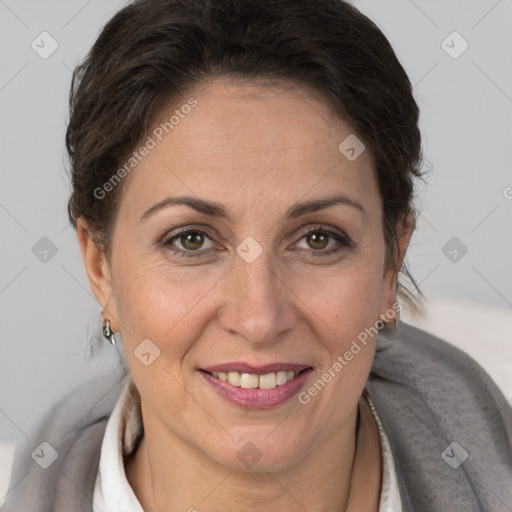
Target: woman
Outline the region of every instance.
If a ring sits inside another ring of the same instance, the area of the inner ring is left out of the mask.
[[[139,0],[122,9],[105,27],[84,63],[75,71],[70,100],[71,113],[67,136],[73,190],[69,205],[69,218],[75,227],[92,291],[101,305],[104,336],[127,355],[128,373],[97,380],[74,392],[53,409],[16,458],[6,511],[216,511],[240,508],[256,511],[501,511],[512,507],[512,410],[489,376],[468,356],[439,339],[399,321],[398,277],[414,227],[413,179],[421,176],[418,112],[409,81],[385,37],[371,21],[342,0]]]

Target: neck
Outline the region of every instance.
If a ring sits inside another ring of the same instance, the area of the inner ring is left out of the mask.
[[[370,409],[362,397],[359,402],[360,412],[360,429],[356,436],[357,407],[351,412],[342,428],[338,429],[323,445],[318,446],[290,468],[274,472],[240,472],[218,465],[205,455],[161,429],[153,429],[145,424],[145,434],[135,454],[126,463],[127,478],[143,508],[148,512],[218,511],[249,506],[252,511],[257,512],[306,510],[312,512],[354,512],[358,510],[377,511],[380,492],[381,466],[379,433]],[[162,450],[162,446],[167,446],[169,450]]]

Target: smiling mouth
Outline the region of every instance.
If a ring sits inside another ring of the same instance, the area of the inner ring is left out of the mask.
[[[289,363],[273,363],[261,365],[255,365],[244,362],[232,362],[199,369],[199,372],[218,394],[234,405],[248,409],[270,409],[286,402],[296,395],[305,384],[314,370],[313,367],[301,364]]]
[[[229,384],[234,387],[246,389],[273,389],[284,385],[295,378],[300,374],[310,369],[310,367],[300,370],[284,370],[262,374],[250,373],[242,373],[234,371],[226,372],[217,372],[219,371],[209,372],[203,369],[202,371],[221,381]]]

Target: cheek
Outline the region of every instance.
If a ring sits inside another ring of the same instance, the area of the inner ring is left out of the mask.
[[[186,270],[176,268],[160,258],[158,262],[142,258],[139,261],[120,263],[115,292],[120,320],[124,328],[123,339],[132,350],[145,339],[149,339],[156,344],[169,364],[175,364],[178,357],[186,352],[194,340],[198,338],[207,319],[199,315],[202,301],[210,300],[215,294],[215,285],[219,278],[218,272],[208,272],[200,267],[191,267]]]
[[[344,422],[348,411],[353,408],[364,387],[371,369],[375,352],[376,336],[376,323],[379,317],[379,305],[381,277],[378,266],[370,262],[355,269],[347,267],[325,283],[321,289],[309,288],[307,307],[311,312],[308,319],[310,326],[316,326],[315,334],[322,343],[321,361],[314,378],[299,396],[300,403],[304,406],[311,418],[322,418],[322,427],[328,431],[336,428]]]
[[[293,281],[294,291],[302,303],[312,310],[330,332],[338,337],[338,343],[356,330],[374,323],[378,318],[379,313],[382,278],[379,255],[374,253],[368,253],[352,257],[339,265],[328,270],[316,271],[311,271],[307,274],[295,276]]]
[[[189,270],[188,278],[164,261],[156,263],[141,260],[132,264],[128,262],[119,265],[115,290],[122,329],[122,333],[126,356],[131,373],[147,403],[155,411],[161,409],[163,402],[173,410],[193,410],[187,393],[183,393],[192,370],[189,361],[189,354],[193,352],[194,343],[201,337],[210,319],[203,305],[215,295],[215,276],[198,271],[203,276],[198,279],[193,270]],[[144,353],[150,353],[149,360],[144,361]]]
[[[382,277],[379,254],[369,252],[364,255],[346,262],[324,279],[303,277],[295,281],[297,295],[303,304],[301,314],[309,325],[315,330],[314,336],[320,340],[323,348],[322,365],[320,373],[325,373],[341,357],[342,368],[337,364],[336,378],[332,379],[334,385],[328,386],[334,390],[338,385],[349,389],[353,386],[359,387],[363,385],[372,364],[376,339],[376,324],[379,318]],[[331,369],[331,374],[324,377],[329,380],[333,373]]]

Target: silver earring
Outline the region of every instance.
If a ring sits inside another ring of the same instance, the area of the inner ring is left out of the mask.
[[[105,321],[103,325],[103,336],[108,339],[113,346],[116,346],[116,341],[114,335],[114,334],[111,330],[110,326],[110,322],[107,318]]]

